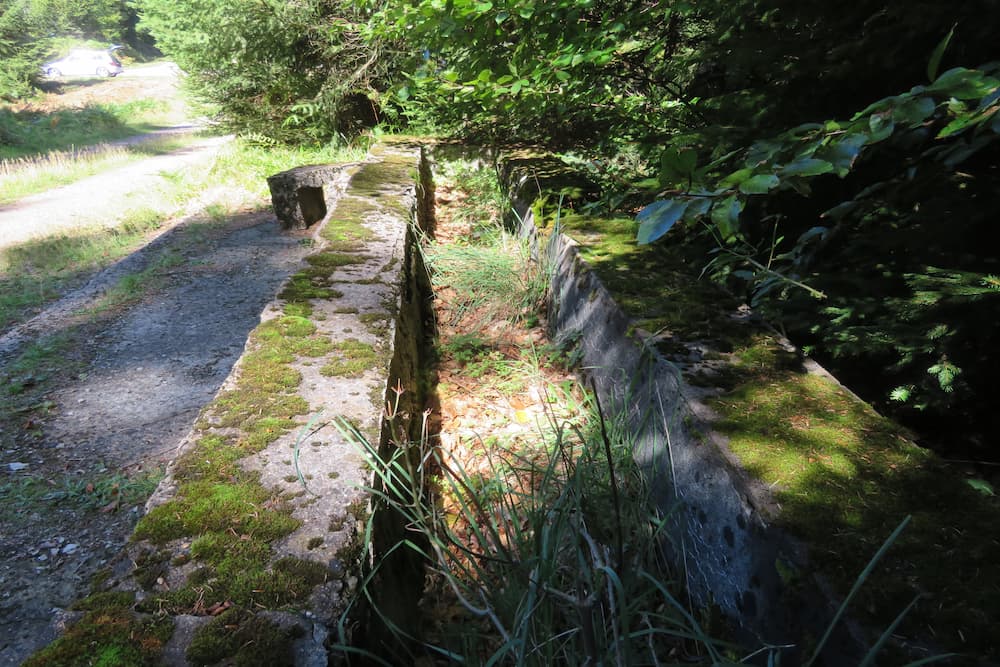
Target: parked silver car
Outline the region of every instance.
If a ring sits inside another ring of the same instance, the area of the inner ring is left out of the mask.
[[[106,51],[77,49],[72,51],[63,58],[46,63],[42,67],[45,76],[50,78],[69,77],[86,77],[90,76],[113,77],[123,72],[123,67],[120,61],[110,52]]]

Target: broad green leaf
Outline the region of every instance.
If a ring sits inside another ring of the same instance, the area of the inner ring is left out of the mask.
[[[943,138],[951,136],[962,131],[971,125],[976,123],[978,117],[967,114],[954,119],[938,133],[937,138]]]
[[[875,113],[883,112],[893,107],[898,99],[897,95],[878,100],[852,116],[851,120],[855,121]]]
[[[765,194],[779,185],[780,180],[775,174],[759,174],[748,179],[740,183],[739,188],[740,192],[750,195],[761,194]]]
[[[863,146],[868,142],[869,138],[866,134],[857,133],[844,135],[831,142],[823,152],[823,157],[832,163],[837,174],[842,177],[847,176]]]
[[[892,135],[894,128],[894,124],[891,114],[887,113],[879,113],[872,115],[869,119],[869,127],[871,131],[870,139],[867,143],[871,144],[880,142]]]
[[[978,100],[992,93],[1000,84],[1000,80],[986,75],[982,71],[956,67],[942,74],[934,83],[927,87],[926,91],[965,100],[973,99]]]
[[[981,110],[989,107],[1000,100],[1000,87],[991,93],[984,97],[980,103],[979,108]]]
[[[965,480],[968,485],[975,490],[983,495],[992,496],[996,495],[992,485],[988,482],[982,479],[975,478],[971,478]]]
[[[714,201],[711,197],[706,196],[693,198],[689,200],[689,204],[683,216],[684,220],[693,220],[708,213]]]
[[[814,158],[802,158],[786,165],[781,170],[781,176],[814,176],[832,172],[834,169],[833,165],[828,161]]]
[[[941,60],[954,33],[955,27],[954,24],[950,31],[934,49],[931,54],[927,68],[928,81],[932,82],[936,79]]]
[[[749,178],[753,175],[754,171],[752,168],[744,168],[727,175],[720,183],[720,185],[730,187],[736,186]]]
[[[719,233],[723,240],[728,240],[735,236],[739,229],[739,217],[743,207],[743,202],[735,194],[731,196],[715,205],[711,212],[711,218]]]
[[[684,149],[679,151],[674,148],[669,148],[662,153],[661,158],[661,167],[660,176],[662,182],[667,183],[683,179],[685,180],[691,178],[697,162],[697,155],[695,151]]]
[[[900,96],[905,97],[892,111],[892,117],[895,122],[911,126],[921,123],[934,113],[936,104],[932,98],[926,96],[914,97]]]
[[[754,142],[748,152],[746,164],[752,167],[771,160],[785,147],[785,143],[780,141],[770,140],[762,140]]]
[[[690,200],[676,199],[674,200],[664,200],[655,202],[643,208],[636,216],[636,220],[641,223],[637,235],[637,243],[642,244],[649,244],[663,236],[682,217],[690,202]]]

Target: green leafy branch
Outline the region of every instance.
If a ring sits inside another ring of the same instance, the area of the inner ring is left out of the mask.
[[[752,260],[751,254],[733,249],[751,242],[745,213],[752,200],[788,190],[808,197],[813,179],[832,174],[844,180],[875,147],[889,141],[918,146],[917,154],[908,163],[901,177],[912,179],[921,162],[932,161],[951,171],[996,140],[1000,134],[1000,80],[987,70],[959,68],[947,70],[927,86],[916,86],[906,93],[881,99],[846,120],[803,124],[771,138],[757,141],[744,151],[725,156],[699,168],[695,151],[666,148],[661,155],[658,179],[663,197],[639,210],[637,240],[642,245],[659,240],[678,222],[703,222],[717,240],[722,256],[744,264],[749,271],[739,274],[759,287],[777,275],[787,276],[787,282],[821,298],[821,293],[808,287],[793,274],[812,255],[809,246],[823,240],[830,231],[830,226],[813,227],[798,238],[792,250],[775,257],[773,247],[767,251],[773,256],[766,262]],[[863,208],[884,184],[875,184],[824,212],[823,218],[832,223]],[[720,167],[731,167],[735,154],[741,157],[734,170],[720,172]]]

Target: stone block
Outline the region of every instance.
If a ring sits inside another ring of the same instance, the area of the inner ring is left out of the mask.
[[[272,200],[273,209],[283,229],[305,229],[325,218],[328,207],[328,200],[334,199],[343,189],[349,176],[347,165],[310,165],[298,167],[275,174],[267,178]]]

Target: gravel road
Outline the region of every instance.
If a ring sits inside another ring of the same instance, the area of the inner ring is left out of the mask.
[[[71,344],[30,390],[37,407],[0,414],[0,667],[16,665],[53,638],[60,612],[88,593],[92,577],[118,559],[140,513],[144,498],[99,507],[87,502],[91,484],[112,478],[124,482],[141,472],[161,469],[193,423],[201,406],[216,393],[242,351],[249,331],[258,323],[261,311],[310,250],[305,232],[281,232],[271,212],[262,210],[207,224],[183,220],[170,225],[148,245],[91,278],[87,284],[55,301],[30,321],[0,334],[0,381],[10,382],[12,362],[31,345],[65,333]],[[166,171],[181,169],[212,156],[226,139],[214,138],[174,154],[149,158],[57,190],[22,200],[0,210],[0,248],[40,235],[113,220],[117,211],[140,202]],[[139,302],[105,311],[95,310],[110,288],[124,277],[157,266],[147,290]]]
[[[114,227],[119,216],[126,211],[141,206],[144,198],[164,182],[164,173],[175,172],[212,158],[231,137],[209,137],[181,150],[131,163],[53,190],[30,196],[0,207],[0,249],[36,238],[85,226]]]

